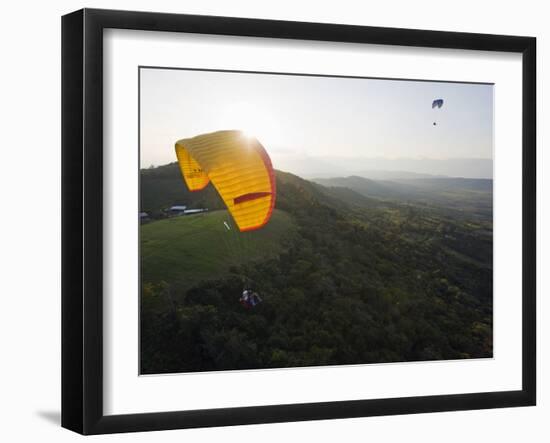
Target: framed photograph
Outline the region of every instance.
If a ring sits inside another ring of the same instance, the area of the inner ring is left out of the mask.
[[[62,171],[63,175],[62,426],[83,434],[92,434],[536,405],[536,277],[535,38],[203,16],[84,9],[62,17]]]

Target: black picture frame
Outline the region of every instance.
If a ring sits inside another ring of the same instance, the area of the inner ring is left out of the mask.
[[[82,434],[95,434],[294,421],[525,406],[536,405],[536,38],[526,37],[402,29],[221,17],[85,9],[63,16],[62,21],[62,426]],[[522,262],[522,390],[476,393],[279,405],[118,415],[103,415],[102,277],[103,257],[102,199],[103,155],[102,139],[103,135],[103,30],[108,28],[309,40],[509,52],[522,54],[523,83],[522,111],[523,205]]]

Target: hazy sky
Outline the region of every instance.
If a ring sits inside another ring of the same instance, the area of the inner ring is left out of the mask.
[[[382,159],[452,159],[457,158],[492,159],[493,115],[493,85],[323,77],[154,69],[141,69],[140,99],[141,103],[141,166],[160,165],[175,161],[174,143],[179,139],[224,129],[240,129],[256,136],[268,151],[276,168],[292,172],[304,159],[315,158],[330,163],[331,159],[377,158]],[[445,103],[442,109],[431,109],[432,100],[443,97]]]

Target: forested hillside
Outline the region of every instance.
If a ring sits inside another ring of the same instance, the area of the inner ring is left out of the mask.
[[[492,188],[462,193],[460,199],[450,199],[447,206],[438,186],[431,195],[428,185],[422,185],[422,201],[414,192],[407,196],[405,183],[401,194],[386,196],[331,183],[329,188],[278,170],[276,212],[264,231],[258,230],[225,239],[217,226],[228,218],[212,186],[199,193],[188,193],[175,164],[141,171],[142,209],[153,214],[172,204],[186,204],[192,207],[209,207],[210,213],[152,222],[141,226],[142,271],[141,318],[141,373],[150,373],[388,362],[492,357]],[[261,295],[263,302],[252,309],[245,309],[238,301],[244,286],[250,286]],[[372,181],[377,186],[388,185]]]

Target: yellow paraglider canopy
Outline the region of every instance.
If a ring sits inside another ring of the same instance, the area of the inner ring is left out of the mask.
[[[211,182],[220,195],[236,223],[240,231],[248,231],[260,228],[269,221],[275,203],[276,189],[274,173],[270,158],[263,146],[256,139],[236,130],[229,130],[215,132],[177,141],[175,145],[176,153],[183,177],[190,191],[201,191]]]

